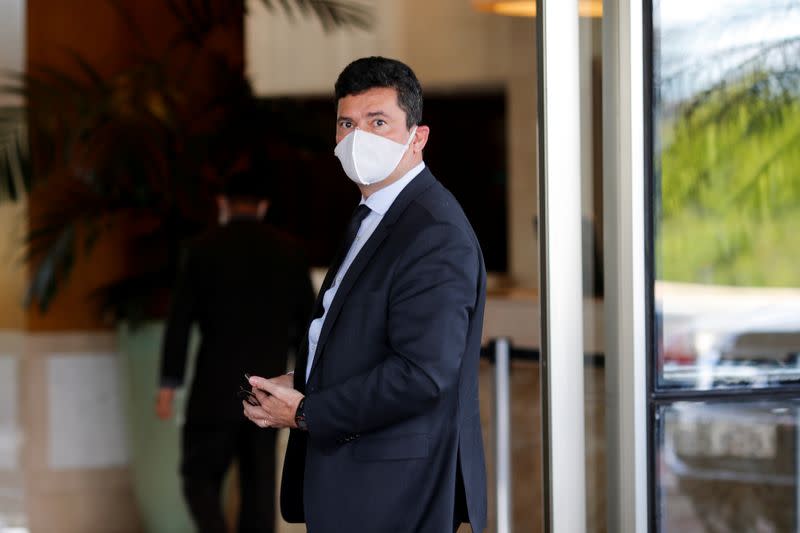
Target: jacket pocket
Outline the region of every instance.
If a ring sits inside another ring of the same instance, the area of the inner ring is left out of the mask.
[[[418,434],[383,438],[361,437],[353,443],[353,455],[357,460],[366,461],[383,461],[417,459],[427,458],[429,451],[428,434]]]

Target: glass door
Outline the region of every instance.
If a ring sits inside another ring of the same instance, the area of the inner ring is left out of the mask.
[[[687,531],[797,531],[800,460],[800,241],[800,58],[800,2],[791,0],[653,0],[644,23],[652,53],[648,76],[651,162],[648,166],[649,319],[652,326],[648,399],[650,432],[651,530],[660,532]]]

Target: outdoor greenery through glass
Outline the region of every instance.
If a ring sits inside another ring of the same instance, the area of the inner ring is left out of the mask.
[[[800,246],[788,246],[800,225],[800,1],[748,1],[703,2],[714,8],[712,17],[683,25],[662,23],[660,30],[657,125],[660,147],[661,206],[658,233],[658,279],[739,286],[800,286]],[[692,11],[698,3],[678,2]],[[665,7],[675,1],[665,0],[658,3]]]
[[[800,384],[800,246],[796,228],[800,227],[800,0],[653,0],[653,192],[655,339],[656,345],[653,435],[655,500],[652,512],[657,531],[756,531],[773,532],[798,530],[799,402],[788,387]]]

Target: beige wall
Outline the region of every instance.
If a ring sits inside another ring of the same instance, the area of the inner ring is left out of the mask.
[[[0,296],[0,330],[22,330],[25,326],[25,314],[21,304],[23,298],[26,279],[26,271],[22,262],[22,238],[26,223],[25,204],[10,205],[4,204],[0,206]]]
[[[121,398],[112,398],[109,394],[117,380],[110,384],[107,379],[113,376],[118,356],[115,336],[111,333],[85,332],[73,332],[64,334],[39,333],[26,335],[22,372],[25,377],[22,415],[26,444],[23,455],[26,474],[26,503],[29,528],[34,533],[100,533],[137,533],[142,530],[131,486],[131,475],[127,466],[128,452],[123,439],[124,423],[119,405]],[[84,375],[76,383],[64,380],[76,378],[75,364]],[[65,427],[57,417],[71,419],[73,429]],[[82,364],[88,359],[92,364]]]
[[[538,237],[533,223],[538,211],[538,182],[537,91],[535,28],[533,19],[511,19],[512,23],[512,63],[514,67],[510,74],[507,86],[507,124],[509,181],[507,191],[508,213],[508,228],[509,274],[515,287],[538,288]]]
[[[310,18],[298,17],[290,18],[280,10],[267,10],[259,0],[247,0],[248,14],[245,19],[245,46],[246,70],[257,93],[265,96],[307,94],[328,94],[332,92],[333,83],[339,71],[352,59],[364,55],[389,55],[397,50],[397,22],[402,12],[397,2],[383,2],[376,12],[375,24],[371,32],[353,29],[324,32],[319,22]]]
[[[25,50],[24,43],[24,36],[25,0],[1,0],[0,5],[0,69],[21,72],[24,67]],[[0,106],[12,103],[17,103],[15,98],[0,94]]]
[[[488,16],[472,9],[469,0],[407,0],[401,3],[405,8],[404,26],[400,29],[403,36],[403,48],[399,49],[397,57],[411,64],[426,88],[450,89],[477,86],[503,87],[512,67],[511,55],[512,47],[510,31],[513,20],[506,17]]]
[[[259,0],[249,0],[245,37],[245,51],[248,71],[257,93],[263,95],[330,94],[337,75],[351,60],[368,55],[383,55],[397,58],[411,64],[426,89],[480,86],[503,86],[510,64],[510,20],[503,17],[494,17],[475,12],[466,0],[407,0],[403,2],[382,1],[374,3],[375,23],[371,31],[348,29],[324,33],[317,21],[297,18],[292,22],[280,10],[268,11]]]

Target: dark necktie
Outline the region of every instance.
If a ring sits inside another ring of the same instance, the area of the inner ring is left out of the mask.
[[[326,277],[320,290],[319,297],[320,302],[325,292],[330,288],[331,284],[354,241],[360,228],[361,224],[371,210],[366,204],[360,204],[354,212],[348,225],[345,237],[333,261],[328,270]],[[324,310],[322,305],[320,305],[314,318],[319,318],[322,314]]]
[[[351,247],[356,237],[362,223],[371,210],[366,204],[360,204],[354,212],[348,225],[347,231],[343,242],[331,267],[334,274],[337,272]]]

